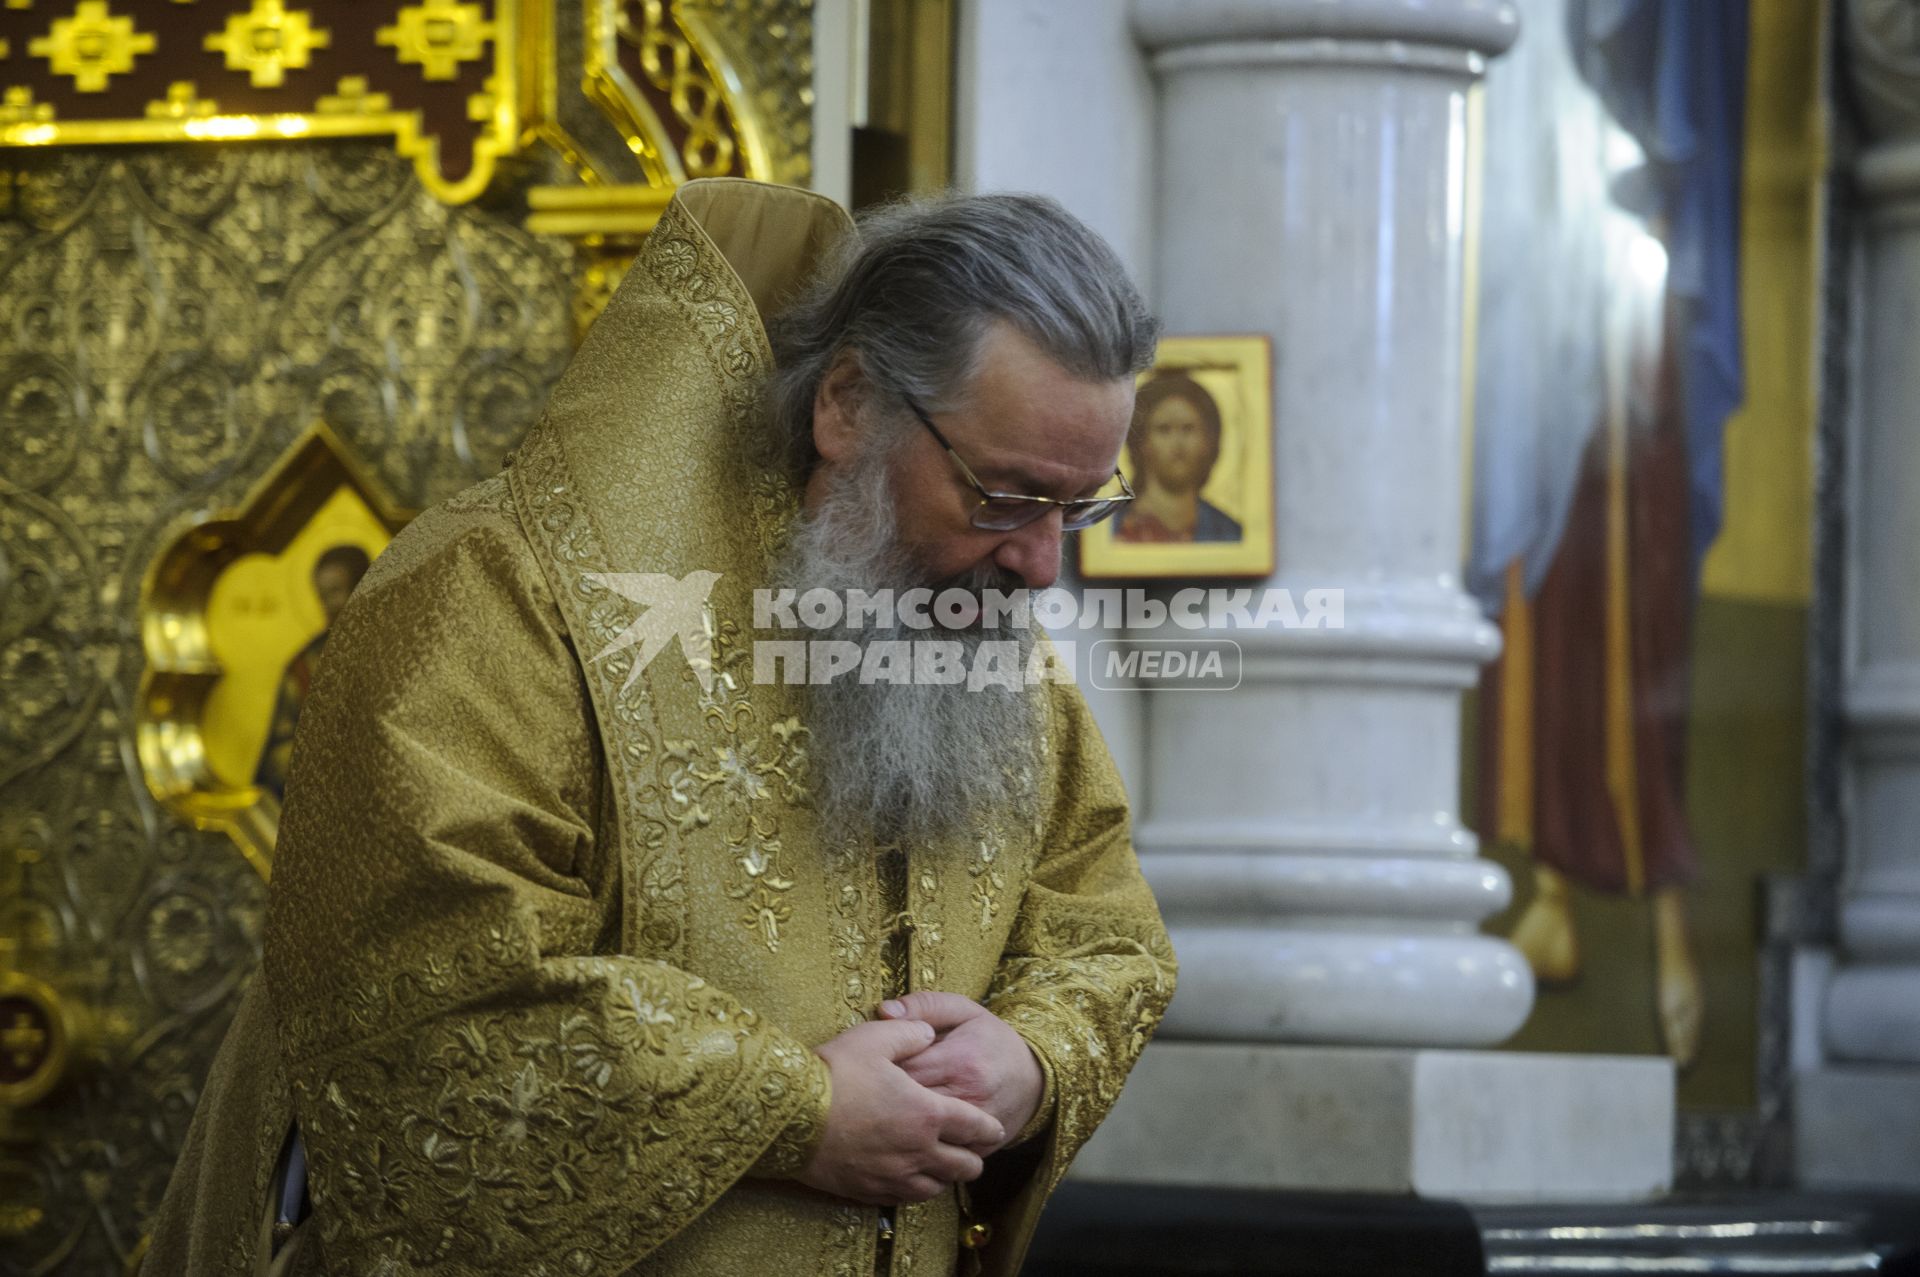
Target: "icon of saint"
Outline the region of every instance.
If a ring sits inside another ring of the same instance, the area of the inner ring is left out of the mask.
[[[317,561],[312,574],[312,585],[319,598],[326,619],[325,626],[288,662],[277,695],[269,732],[256,772],[255,783],[284,800],[285,777],[295,728],[329,631],[371,562],[366,550],[354,544],[340,544],[327,549]]]
[[[1113,534],[1117,541],[1139,543],[1192,542],[1237,542],[1243,539],[1242,524],[1200,496],[1221,454],[1222,418],[1216,399],[1197,381],[1182,371],[1154,376],[1140,387],[1126,444],[1136,479],[1137,498],[1117,517]]]

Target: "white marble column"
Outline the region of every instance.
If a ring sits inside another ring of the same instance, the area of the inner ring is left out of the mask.
[[[1525,959],[1479,925],[1509,901],[1510,883],[1458,819],[1460,701],[1499,639],[1461,587],[1465,489],[1462,384],[1470,91],[1486,64],[1517,36],[1514,6],[1495,0],[1134,0],[1134,26],[1159,85],[1155,297],[1170,333],[1265,332],[1273,340],[1277,565],[1270,588],[1344,590],[1344,628],[1228,631],[1246,654],[1242,685],[1224,694],[1145,693],[1145,784],[1137,842],[1180,958],[1180,988],[1117,1110],[1077,1164],[1087,1178],[1506,1197],[1646,1195],[1671,1177],[1672,1072],[1667,1062],[1488,1053],[1525,1022],[1535,990]]]
[[[1842,703],[1845,731],[1844,868],[1838,914],[1838,947],[1811,991],[1815,1059],[1798,1080],[1796,1110],[1801,1169],[1812,1183],[1920,1187],[1920,433],[1915,420],[1920,394],[1920,157],[1920,5],[1910,0],[1852,0],[1845,13],[1846,59],[1869,141],[1856,161],[1862,257],[1852,318],[1856,347],[1845,494]]]
[[[1247,660],[1241,688],[1230,696],[1163,694],[1149,701],[1147,816],[1137,839],[1182,960],[1181,987],[1164,1032],[1184,1038],[1441,1046],[1495,1045],[1522,1025],[1534,996],[1530,969],[1513,947],[1476,929],[1510,897],[1506,873],[1484,859],[1457,816],[1460,699],[1499,640],[1460,585],[1463,521],[1462,344],[1469,87],[1516,33],[1512,6],[1491,0],[1396,3],[1385,0],[1140,0],[1134,22],[1160,82],[1157,304],[1170,333],[1266,332],[1275,345],[1277,568],[1269,587],[1345,590],[1344,629],[1235,632]]]

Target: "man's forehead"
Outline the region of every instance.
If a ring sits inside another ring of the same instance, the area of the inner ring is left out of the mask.
[[[961,448],[984,482],[990,477],[1009,485],[1019,481],[1034,489],[1081,489],[1109,478],[1132,415],[1133,390],[1131,377],[1093,383],[1069,372],[1020,335],[1004,327],[986,339],[965,406],[971,452]]]
[[[1065,431],[1055,434],[1043,424],[1014,431],[983,431],[981,445],[960,451],[986,487],[1036,495],[1074,495],[1110,480],[1125,431],[1101,433],[1068,445]]]

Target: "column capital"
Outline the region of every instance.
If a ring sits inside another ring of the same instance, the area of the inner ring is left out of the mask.
[[[1445,46],[1492,56],[1507,50],[1520,29],[1515,8],[1508,0],[1292,0],[1132,0],[1132,24],[1136,40],[1151,53],[1189,45],[1320,39],[1386,41]]]

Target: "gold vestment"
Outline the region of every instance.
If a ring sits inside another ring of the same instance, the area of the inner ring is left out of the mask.
[[[1174,989],[1174,954],[1131,847],[1126,797],[1078,689],[1047,683],[1044,745],[1017,810],[950,843],[890,853],[823,834],[807,796],[807,738],[796,688],[752,681],[751,599],[798,503],[796,482],[766,460],[756,404],[772,359],[761,322],[850,223],[834,204],[800,191],[726,180],[682,187],[507,470],[420,515],[375,562],[335,624],[294,744],[260,967],[216,1060],[155,1226],[146,1277],[254,1273],[268,1180],[292,1115],[307,1149],[314,1206],[289,1265],[293,1274],[363,1277],[418,1273],[534,1277],[872,1273],[879,1211],[814,1191],[792,1178],[822,1129],[830,1098],[828,1070],[810,1048],[875,1015],[878,1001],[908,989],[951,990],[986,1003],[1033,1046],[1047,1080],[1040,1114],[974,1185],[895,1212],[894,1274],[1014,1273],[1044,1200],[1110,1106]],[[675,643],[628,681],[637,649],[594,660],[640,611],[592,574],[715,570],[708,669]]]

